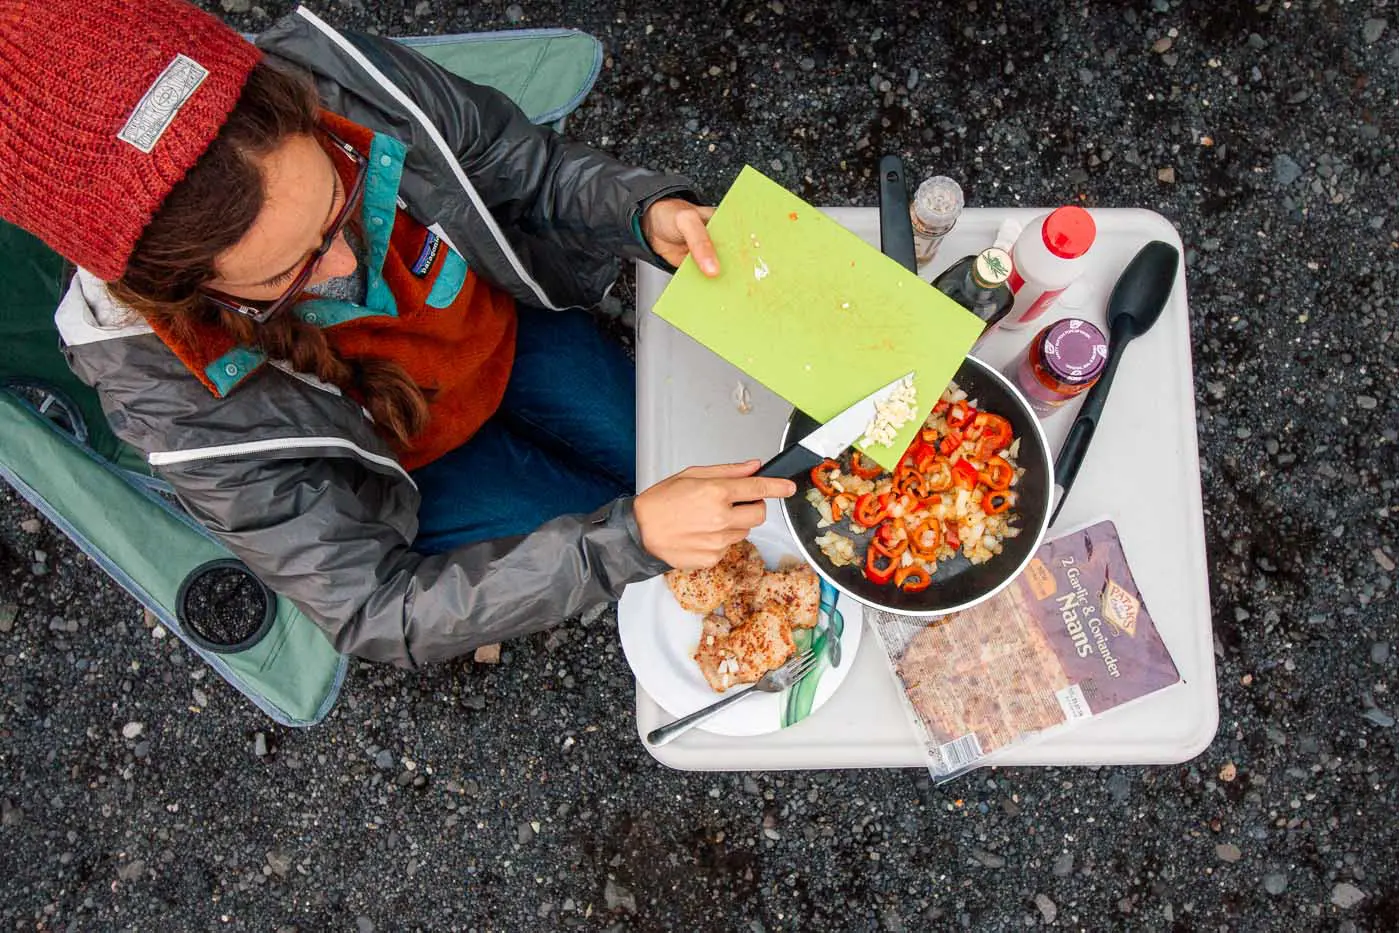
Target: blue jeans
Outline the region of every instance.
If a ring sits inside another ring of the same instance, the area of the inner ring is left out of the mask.
[[[499,411],[465,444],[411,474],[421,492],[420,531],[413,547],[420,552],[439,553],[469,542],[522,535],[561,515],[591,512],[618,497],[635,492],[635,371],[623,348],[605,336],[590,315],[581,311],[553,312],[520,306],[516,356],[511,377]]]

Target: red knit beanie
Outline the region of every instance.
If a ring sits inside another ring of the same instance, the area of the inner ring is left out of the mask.
[[[53,0],[0,0],[0,217],[36,235],[63,256],[109,282],[120,277],[144,228],[172,189],[209,147],[234,107],[260,52],[225,24],[183,0],[88,0],[78,5]]]

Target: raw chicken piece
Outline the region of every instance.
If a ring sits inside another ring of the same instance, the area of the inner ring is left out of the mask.
[[[665,576],[666,582],[682,607],[687,611],[702,614],[712,613],[736,592],[743,592],[757,585],[766,569],[757,548],[750,542],[745,540],[732,545],[718,563],[713,567],[697,571],[670,571]]]
[[[789,626],[779,613],[760,609],[743,623],[735,625],[729,619],[713,614],[706,617],[694,657],[707,681],[716,692],[723,692],[735,685],[756,682],[768,671],[781,665],[791,656],[795,647]]]

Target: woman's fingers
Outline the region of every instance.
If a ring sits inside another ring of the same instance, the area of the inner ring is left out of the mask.
[[[730,545],[745,538],[750,530],[766,521],[767,509],[763,499],[792,496],[797,488],[790,480],[751,476],[761,463],[757,459],[741,463],[692,467],[657,484],[639,495],[634,502],[635,515],[645,549],[673,566],[692,568],[712,565]]]
[[[761,461],[755,459],[737,463],[696,466],[690,467],[678,474],[679,477],[699,479],[715,479],[749,477],[760,466]]]
[[[709,277],[716,277],[720,271],[716,251],[707,231],[706,223],[713,209],[701,208],[681,209],[676,216],[676,225],[686,247],[704,274]]]
[[[737,529],[744,535],[753,528],[763,524],[766,519],[766,505],[760,501],[751,504],[739,505],[732,508],[729,522],[730,530]]]
[[[731,502],[738,503],[752,502],[772,498],[787,498],[795,494],[797,487],[793,481],[786,479],[759,477],[750,477],[727,482],[726,487]]]

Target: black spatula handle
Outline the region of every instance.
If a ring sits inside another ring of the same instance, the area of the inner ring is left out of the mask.
[[[1056,520],[1076,477],[1093,437],[1117,369],[1128,342],[1136,336],[1141,322],[1155,323],[1172,291],[1179,264],[1179,251],[1172,245],[1154,240],[1141,249],[1119,277],[1108,302],[1108,319],[1111,323],[1108,358],[1103,373],[1087,394],[1055,462],[1055,484],[1059,491],[1059,499],[1051,517],[1051,525]]]
[[[881,250],[885,255],[897,261],[911,271],[917,271],[914,236],[909,208],[910,198],[903,164],[897,156],[887,155],[880,160],[880,216]]]

